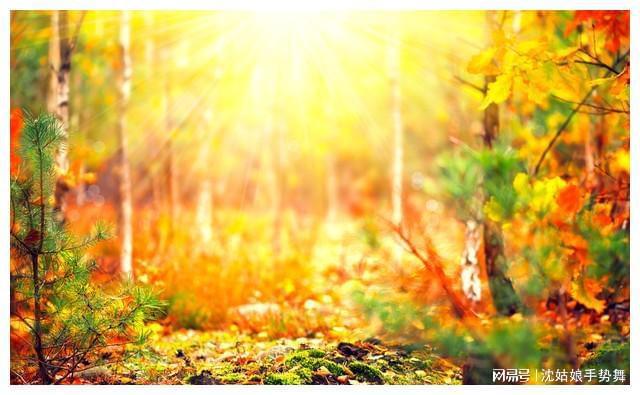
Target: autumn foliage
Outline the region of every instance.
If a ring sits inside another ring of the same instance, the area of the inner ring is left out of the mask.
[[[492,369],[577,369],[596,366],[626,370],[629,383],[630,302],[630,11],[582,11],[329,12],[325,13],[113,11],[12,11],[10,141],[11,205],[11,379],[13,383],[367,384],[492,384]],[[72,49],[63,68],[55,55],[61,42]],[[117,224],[113,237],[107,238],[102,223]],[[51,139],[51,146],[36,139],[39,131]],[[59,100],[68,89],[68,104]],[[528,383],[547,383],[537,377]]]

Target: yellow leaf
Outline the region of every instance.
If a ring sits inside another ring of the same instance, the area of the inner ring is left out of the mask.
[[[513,80],[511,75],[504,74],[497,77],[496,81],[490,83],[488,87],[488,91],[481,105],[481,109],[485,109],[487,107],[492,103],[498,104],[504,102],[510,96]]]
[[[558,51],[554,54],[554,58],[557,60],[563,60],[572,56],[578,52],[580,48],[576,46],[572,46]]]
[[[614,82],[611,87],[610,92],[614,97],[620,100],[629,100],[629,81],[630,83],[629,74],[629,69],[625,67],[625,70],[617,76]]]
[[[474,74],[484,74],[489,75],[496,74],[498,70],[493,61],[496,53],[496,47],[491,47],[472,57],[467,66],[467,72]]]
[[[292,280],[288,278],[285,281],[283,286],[285,294],[288,295],[294,292],[295,290],[295,286]]]
[[[502,219],[502,212],[501,208],[493,196],[491,198],[484,206],[484,212],[491,221],[498,222]]]
[[[529,55],[533,55],[538,54],[542,52],[546,49],[546,43],[542,41],[538,40],[529,40],[518,43],[516,47],[516,52],[522,54]]]
[[[623,171],[629,173],[630,169],[630,156],[628,151],[621,149],[616,152],[613,156],[612,169],[614,172],[618,172]]]
[[[528,80],[526,86],[526,91],[528,99],[539,105],[545,104],[550,89],[548,82],[547,77],[543,69],[539,68],[531,70],[528,74]]]
[[[425,327],[422,321],[416,319],[416,320],[411,321],[411,324],[416,328],[420,330],[424,330],[425,328]]]
[[[557,206],[556,201],[556,196],[560,189],[562,189],[567,183],[559,177],[553,177],[555,178],[538,180],[533,185],[533,198],[531,199],[530,206],[533,211],[538,213],[542,213],[553,210]]]
[[[585,306],[594,310],[599,313],[603,311],[605,306],[605,301],[596,298],[596,296],[602,289],[600,285],[596,280],[590,279],[580,279],[571,283],[570,294],[577,301]]]
[[[600,78],[594,79],[588,82],[588,86],[591,87],[596,86],[612,81],[616,79],[616,76],[612,76],[614,77]]]
[[[513,186],[516,191],[519,195],[522,195],[528,190],[529,186],[529,178],[527,174],[522,172],[519,172],[515,177],[513,182]]]

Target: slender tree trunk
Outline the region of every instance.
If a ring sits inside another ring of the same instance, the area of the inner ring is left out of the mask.
[[[52,11],[52,26],[55,22],[56,27],[52,29],[52,35],[57,35],[57,40],[52,37],[51,44],[56,46],[52,49],[56,54],[52,55],[52,59],[58,60],[54,71],[55,75],[55,97],[52,104],[54,112],[61,123],[61,129],[63,142],[57,149],[55,156],[55,163],[58,174],[54,193],[55,201],[54,211],[56,216],[59,221],[64,221],[65,204],[64,199],[69,187],[64,178],[68,170],[67,144],[68,138],[69,110],[69,76],[71,68],[71,54],[68,37],[68,18],[67,11]]]
[[[47,361],[44,352],[42,341],[42,322],[41,299],[40,291],[41,285],[39,270],[39,256],[36,252],[31,254],[32,268],[32,279],[34,288],[34,292],[33,296],[34,300],[34,320],[33,327],[34,349],[36,355],[38,366],[38,374],[42,384],[50,384],[52,381],[47,366]]]
[[[338,189],[336,171],[335,157],[333,152],[328,152],[326,159],[326,176],[327,200],[326,223],[331,225],[335,223],[337,218],[338,204]]]
[[[204,173],[202,176],[203,181],[199,183],[199,187],[196,212],[196,220],[199,233],[199,237],[198,244],[204,252],[209,250],[213,236],[212,212],[213,182],[210,173],[205,169]],[[203,117],[203,129],[201,146],[199,156],[199,163],[208,163],[211,144],[207,137],[213,135],[210,133],[211,123],[211,113],[205,113]]]
[[[62,125],[63,140],[68,140],[69,112],[69,80],[71,68],[71,55],[72,49],[70,44],[68,15],[67,11],[54,11],[54,15],[57,15],[58,29],[59,38],[58,42],[59,60],[59,65],[56,71],[57,77],[56,107],[55,112]],[[68,169],[68,162],[66,144],[61,144],[56,154],[56,164],[63,175]]]
[[[493,147],[494,140],[495,140],[498,134],[500,125],[499,122],[499,106],[495,103],[491,103],[485,110],[483,116],[483,137],[484,145],[489,148]],[[485,92],[489,84],[495,81],[495,76],[485,76]]]
[[[87,187],[85,177],[87,170],[86,163],[88,155],[88,150],[86,147],[86,132],[85,130],[88,108],[84,101],[85,97],[84,94],[74,95],[75,103],[74,108],[78,109],[75,121],[76,126],[74,128],[78,134],[83,136],[85,141],[83,144],[84,146],[81,153],[77,158],[78,162],[78,170],[76,188],[76,203],[78,207],[83,206],[86,202],[86,191]],[[78,90],[83,90],[85,86],[80,73],[73,73],[74,85]],[[72,117],[72,124],[74,123]]]
[[[562,320],[564,329],[564,335],[561,341],[567,355],[567,358],[569,363],[573,369],[579,369],[579,363],[575,340],[573,336],[572,331],[569,327],[569,319],[567,311],[567,295],[563,285],[558,292],[558,313]]]
[[[167,189],[169,201],[169,211],[171,220],[170,235],[171,239],[177,226],[178,214],[178,186],[175,159],[175,150],[173,142],[173,138],[175,125],[173,114],[173,106],[171,78],[169,64],[170,57],[169,48],[164,48],[161,56],[165,65],[164,68],[164,82],[165,124],[165,130],[167,142],[166,145],[166,153],[165,174],[167,182]]]
[[[196,218],[200,235],[199,243],[206,250],[210,244],[213,236],[212,231],[212,206],[213,184],[210,177],[206,177],[200,184],[196,214]]]
[[[399,39],[396,32],[391,39],[389,50],[389,75],[391,95],[391,111],[393,134],[393,143],[391,178],[391,221],[394,225],[401,226],[403,221],[403,183],[404,161],[404,140],[401,104],[400,71],[400,57],[401,51]],[[396,244],[392,250],[392,262],[394,269],[398,274],[402,275],[403,269],[401,262],[403,251],[400,245]]]
[[[401,106],[400,71],[400,45],[398,37],[393,36],[390,49],[390,73],[391,95],[391,109],[393,128],[393,156],[391,190],[392,212],[392,222],[396,225],[400,225],[403,218],[402,200],[403,188],[404,145],[403,124]]]
[[[70,79],[72,54],[75,48],[78,33],[86,13],[82,12],[80,18],[75,27],[75,32],[71,35],[69,29],[69,20],[67,11],[53,11],[52,16],[52,24],[57,22],[57,29],[52,29],[52,35],[58,34],[57,45],[58,56],[52,55],[52,59],[59,60],[56,71],[56,90],[55,113],[61,124],[62,138],[63,142],[56,151],[55,162],[58,174],[54,195],[55,199],[54,211],[60,221],[64,221],[64,198],[69,189],[69,186],[64,177],[67,173],[69,169],[67,146],[69,127],[69,103]],[[55,45],[57,43],[52,39],[51,44]],[[55,46],[52,51],[57,51]]]
[[[591,124],[587,129],[587,134],[585,140],[584,146],[585,166],[585,184],[588,189],[592,190],[596,188],[598,183],[595,171],[594,155],[593,150]]]
[[[47,109],[49,113],[57,113],[58,89],[58,83],[57,85],[58,75],[57,71],[60,67],[60,50],[59,21],[59,11],[52,11],[51,16],[51,33],[49,43],[49,64],[50,70],[49,87],[47,99]]]
[[[132,251],[133,247],[132,234],[132,199],[130,165],[128,155],[128,145],[126,115],[131,88],[131,77],[132,71],[130,53],[130,15],[128,11],[121,11],[120,18],[120,33],[119,42],[120,46],[119,83],[119,102],[118,135],[119,182],[120,200],[118,218],[121,248],[120,255],[120,266],[122,275],[129,278],[133,277],[132,268]]]
[[[282,244],[282,234],[284,210],[285,206],[284,198],[284,168],[283,164],[284,158],[284,139],[282,127],[280,123],[276,123],[275,127],[272,131],[273,135],[273,139],[270,143],[272,147],[271,169],[272,173],[272,207],[274,218],[272,245],[273,252],[276,257],[280,255]]]
[[[480,248],[481,242],[480,228],[475,220],[468,220],[466,224],[465,239],[465,245],[461,262],[461,275],[462,289],[465,295],[471,302],[476,303],[480,302],[482,295],[482,290],[480,278],[480,266],[478,257],[478,253]]]
[[[497,312],[502,315],[512,315],[520,310],[520,301],[514,289],[511,280],[505,275],[506,265],[506,259],[504,251],[504,240],[501,228],[496,224],[485,218],[483,235],[484,245],[485,263],[489,282],[489,286],[495,307]],[[499,131],[499,108],[497,104],[493,103],[485,109],[483,122],[484,128],[483,140],[486,147],[491,149]],[[485,90],[489,83],[494,81],[495,77],[485,77]]]

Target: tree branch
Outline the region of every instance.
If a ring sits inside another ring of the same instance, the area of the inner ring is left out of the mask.
[[[578,104],[577,106],[573,108],[571,112],[562,124],[558,129],[550,141],[545,148],[537,162],[534,169],[533,176],[537,175],[538,172],[541,165],[549,151],[553,148],[553,146],[557,140],[567,127],[574,116],[586,102],[591,94],[597,89],[597,86],[593,86],[584,97]],[[611,68],[611,70],[608,70],[604,77],[605,78],[616,72],[615,67],[629,54],[628,50],[625,55],[618,59],[615,63]]]

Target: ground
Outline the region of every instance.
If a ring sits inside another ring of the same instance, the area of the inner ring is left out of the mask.
[[[108,368],[103,367],[93,368],[81,373],[77,380],[108,384],[192,384],[199,385],[222,384],[336,384],[356,385],[361,384],[461,384],[461,369],[435,354],[428,346],[386,343],[376,338],[357,340],[352,342],[329,340],[322,337],[272,340],[260,334],[250,335],[211,331],[181,330],[158,338],[124,362]]]

